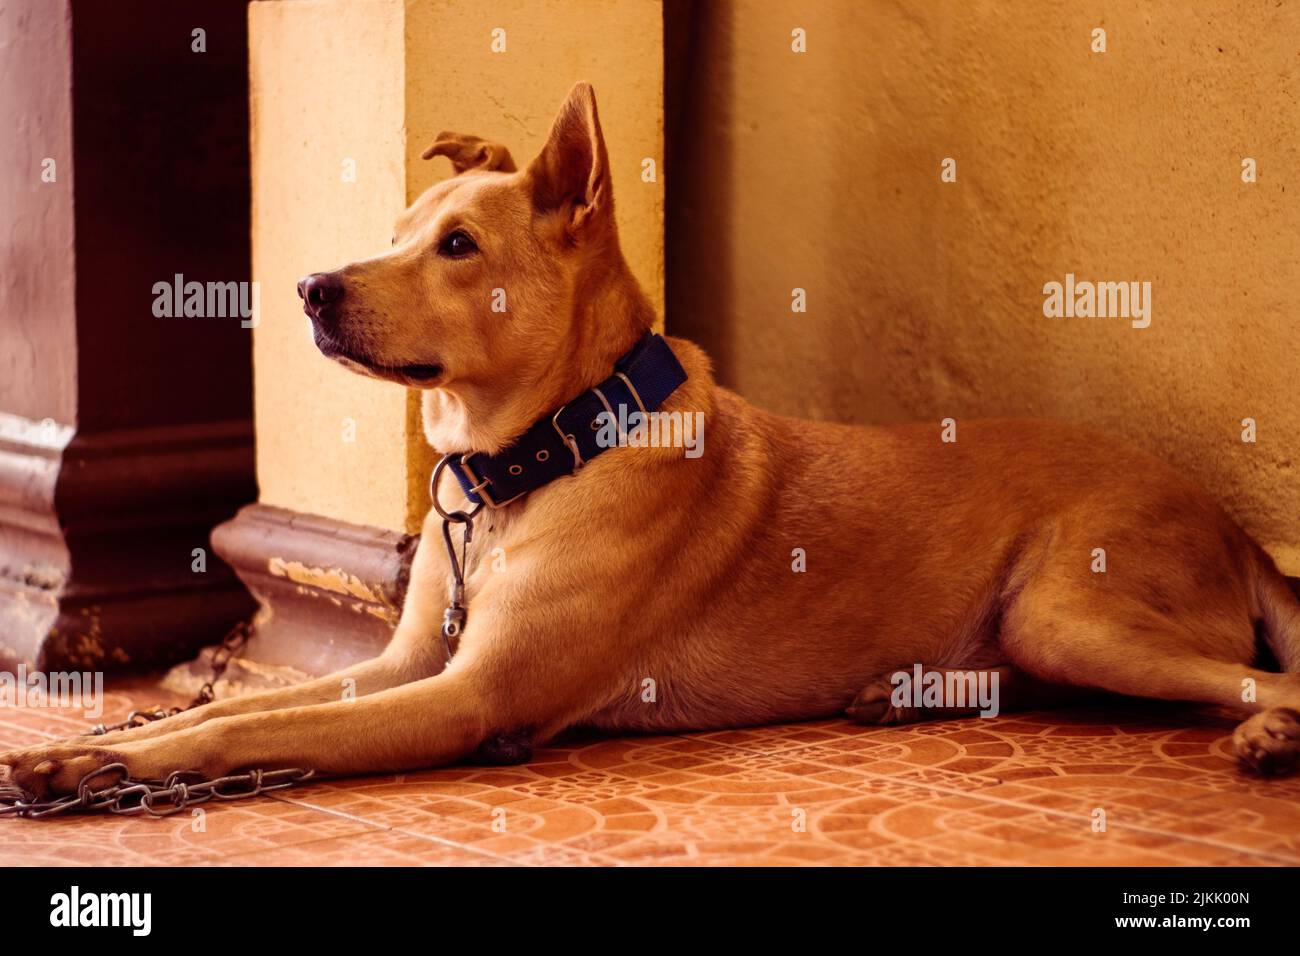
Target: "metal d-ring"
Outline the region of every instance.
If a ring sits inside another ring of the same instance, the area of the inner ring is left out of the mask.
[[[430,495],[433,508],[445,521],[468,523],[483,509],[485,503],[481,500],[468,512],[458,510],[451,512],[446,511],[441,505],[438,498],[438,483],[442,470],[448,466],[453,455],[448,454],[443,456],[433,471],[430,482]]]

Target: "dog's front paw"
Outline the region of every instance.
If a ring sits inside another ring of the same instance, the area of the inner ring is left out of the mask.
[[[122,761],[122,756],[115,751],[100,747],[70,743],[37,746],[0,754],[0,771],[6,784],[19,788],[36,799],[76,792],[81,781],[92,772]],[[119,775],[105,773],[100,780],[91,780],[95,790],[113,784]]]
[[[1291,708],[1280,707],[1269,709],[1252,716],[1237,727],[1233,736],[1234,749],[1240,760],[1255,772],[1266,775],[1279,775],[1288,773],[1295,768],[1300,751],[1300,713]]]

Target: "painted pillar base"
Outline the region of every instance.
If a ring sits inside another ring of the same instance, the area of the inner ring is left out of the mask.
[[[232,574],[208,553],[208,530],[254,493],[252,435],[248,421],[73,435],[70,428],[0,416],[0,641],[0,667],[117,672],[153,669],[191,655],[251,612],[254,605]]]
[[[213,545],[219,555],[229,564],[259,604],[253,638],[232,669],[231,688],[273,686],[327,673],[379,654],[387,644],[398,621],[418,537],[265,505],[248,505],[213,532]],[[207,679],[202,660],[189,673]],[[173,686],[188,685],[179,672],[172,673]]]
[[[154,285],[180,274],[199,281],[247,282],[250,272],[247,31],[244,7],[224,0],[125,0],[115,3],[10,0],[0,5],[5,64],[0,103],[0,203],[7,234],[0,250],[0,668],[114,671],[153,669],[190,656],[250,613],[255,604],[209,550],[210,529],[255,496],[249,332],[236,317],[166,318],[154,314]]]

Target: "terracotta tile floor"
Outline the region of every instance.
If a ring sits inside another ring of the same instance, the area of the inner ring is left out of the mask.
[[[468,767],[316,783],[258,799],[206,807],[200,823],[187,813],[162,820],[101,816],[36,821],[0,819],[0,865],[114,864],[307,865],[998,865],[1257,865],[1300,864],[1300,777],[1265,781],[1242,774],[1230,757],[1231,716],[1211,710],[1110,700],[1073,709],[872,730],[838,720],[691,735],[575,740],[546,749],[525,767]],[[0,709],[0,750],[67,735],[87,724],[71,711]],[[144,683],[110,692],[104,719],[118,719],[134,706],[177,702]],[[1094,811],[1105,812],[1105,832],[1093,832]]]

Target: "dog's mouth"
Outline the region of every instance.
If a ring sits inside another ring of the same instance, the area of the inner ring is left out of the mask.
[[[392,365],[378,362],[347,347],[315,325],[314,334],[316,345],[323,355],[357,373],[417,388],[430,388],[443,376],[444,368],[438,364],[425,364],[419,363]]]

